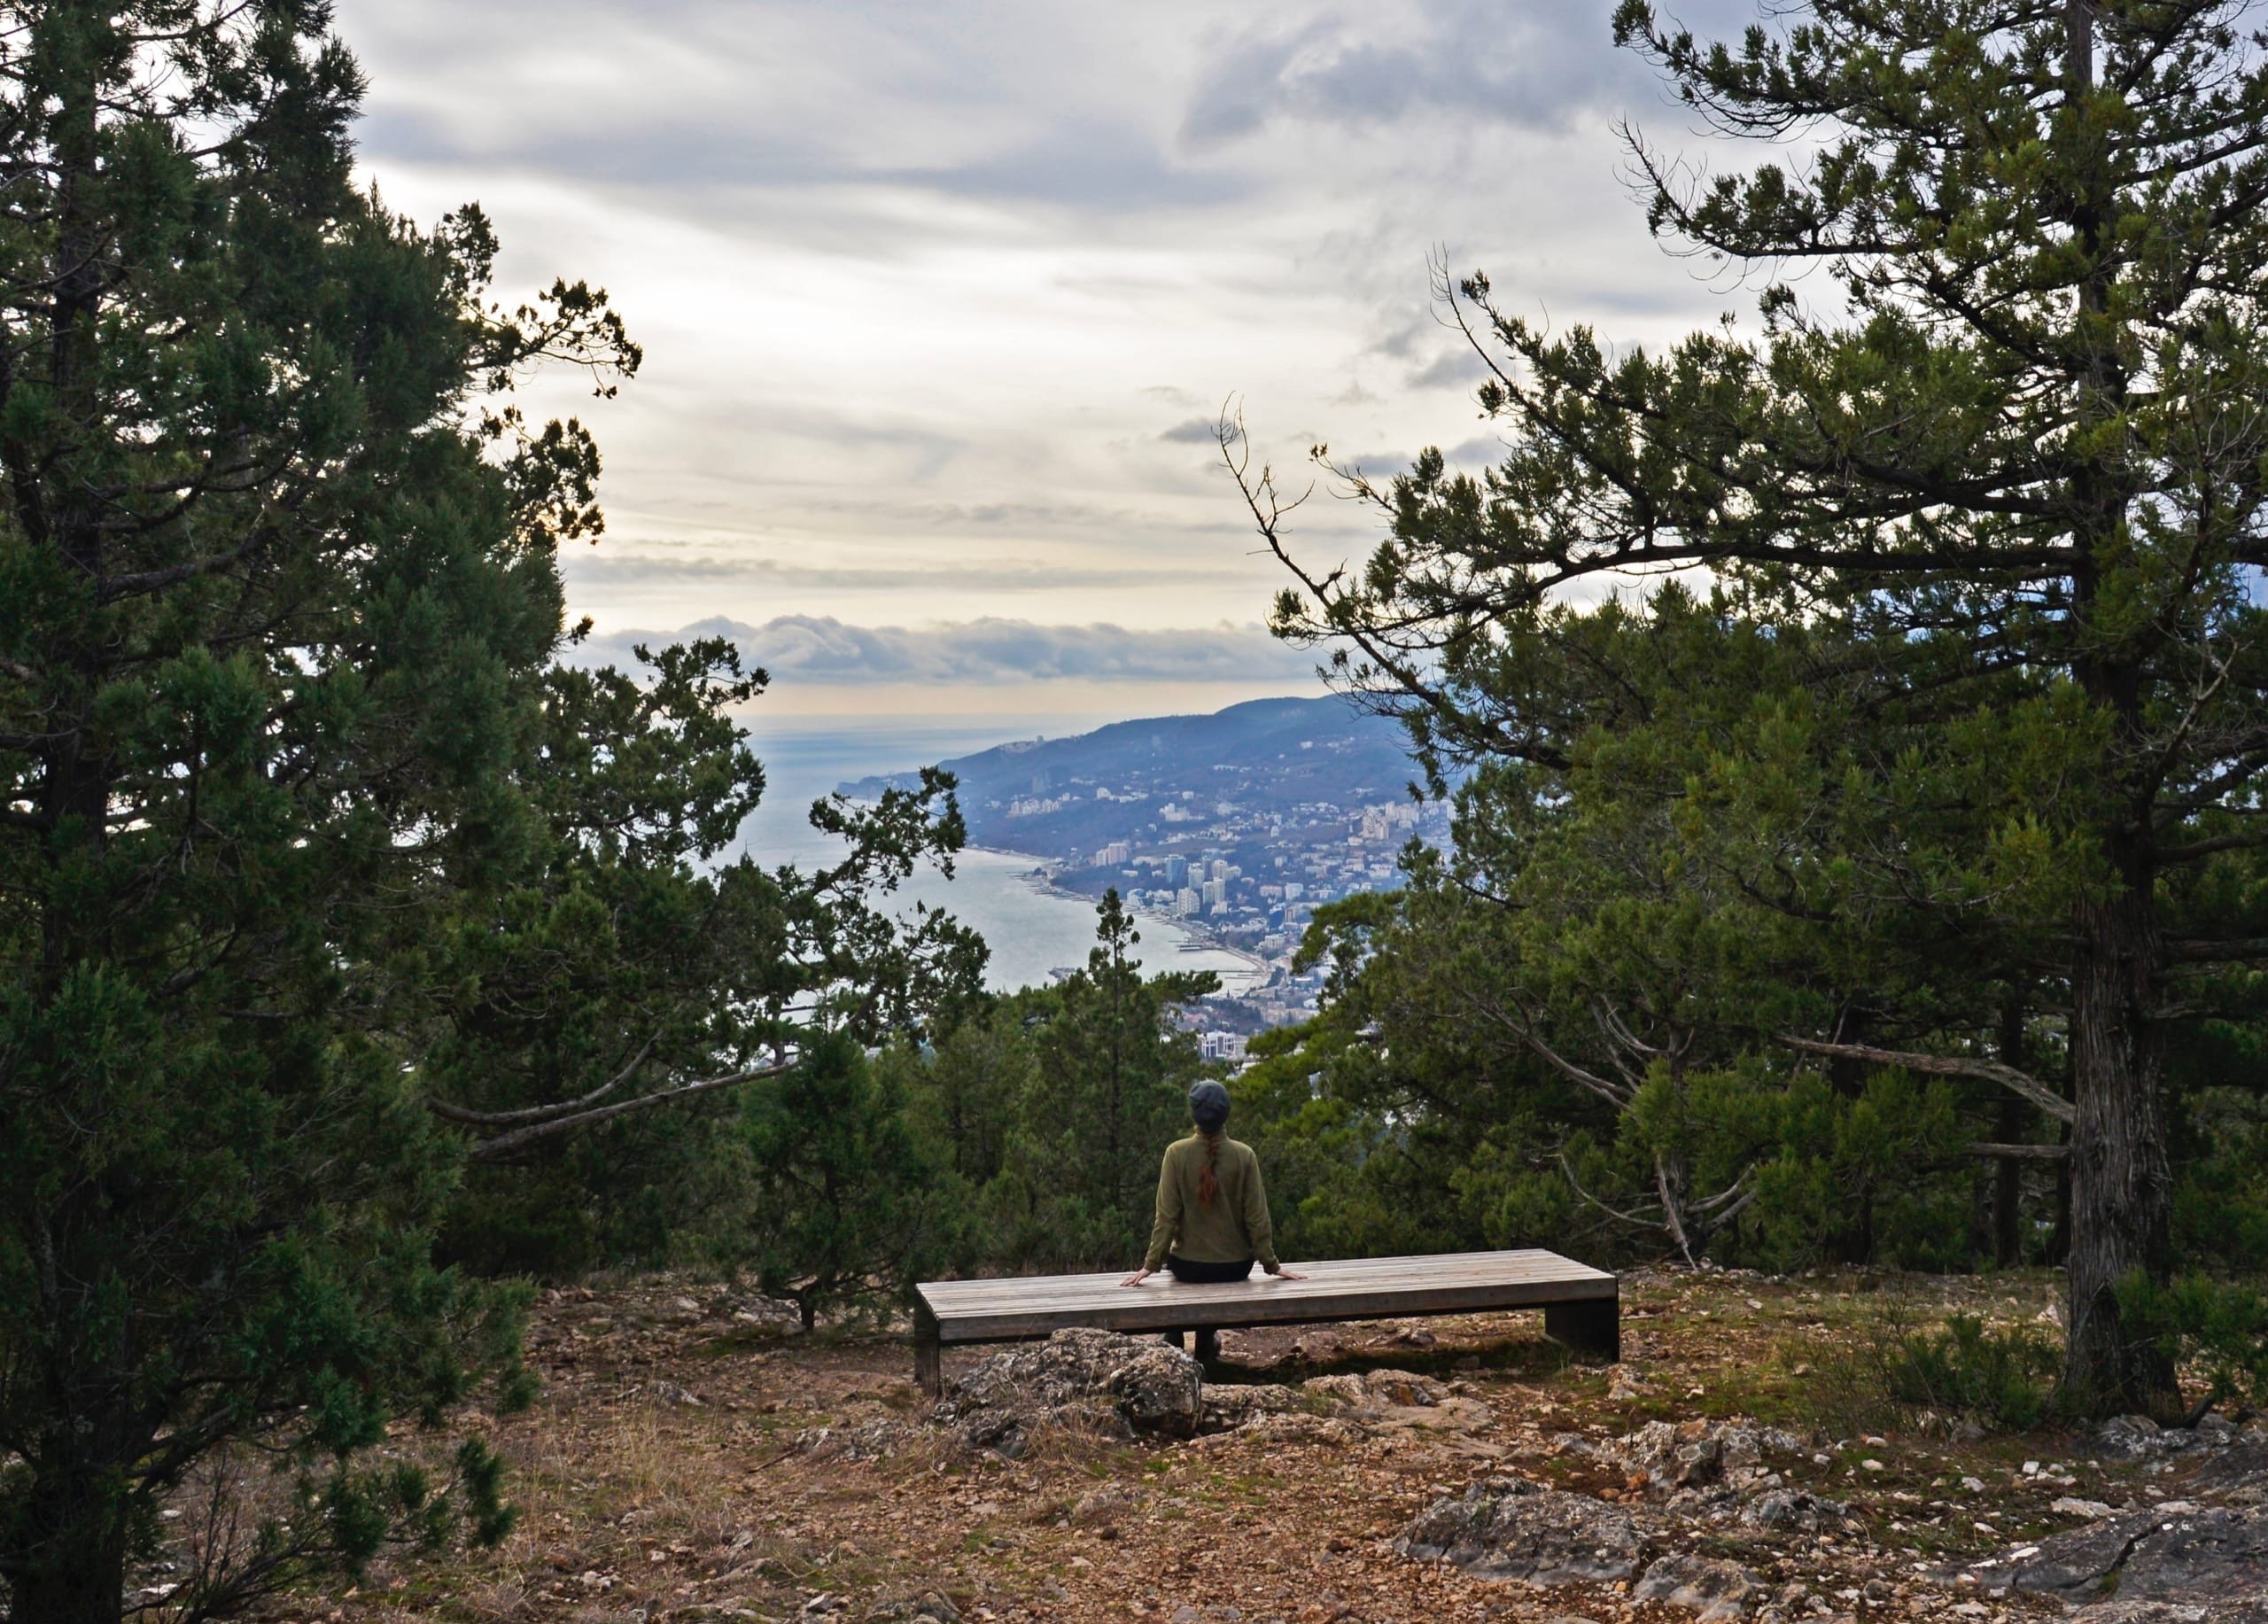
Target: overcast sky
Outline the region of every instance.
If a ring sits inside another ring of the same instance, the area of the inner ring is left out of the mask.
[[[478,199],[502,235],[501,292],[517,296],[563,274],[606,285],[647,350],[646,369],[614,402],[579,401],[563,384],[543,405],[586,413],[604,447],[607,537],[564,560],[572,611],[594,617],[604,649],[695,625],[726,625],[774,674],[781,711],[1142,713],[1309,688],[1309,657],[1273,647],[1256,628],[1277,582],[1219,467],[1208,425],[1226,398],[1240,399],[1261,455],[1295,475],[1312,441],[1386,472],[1429,443],[1474,463],[1490,448],[1472,400],[1476,365],[1428,306],[1427,251],[1488,272],[1509,307],[1595,325],[1613,342],[1659,342],[1714,315],[1728,295],[1650,241],[1624,181],[1618,120],[1697,153],[1703,143],[1637,60],[1609,46],[1610,0],[1256,4],[700,0],[342,0],[338,26],[370,77],[361,159],[390,204],[423,220]],[[1301,515],[1303,544],[1332,559],[1367,546],[1367,521],[1321,496]],[[1679,14],[1719,29],[1754,14],[1744,0],[1691,0]]]

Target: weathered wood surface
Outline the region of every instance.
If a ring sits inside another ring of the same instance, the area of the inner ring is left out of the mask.
[[[1306,1280],[1285,1280],[1259,1273],[1240,1283],[1184,1285],[1162,1271],[1134,1288],[1124,1287],[1121,1272],[927,1283],[918,1285],[917,1340],[951,1344],[1027,1339],[1076,1325],[1132,1332],[1421,1316],[1581,1304],[1592,1309],[1551,1317],[1593,1344],[1615,1325],[1618,1287],[1615,1277],[1542,1249],[1290,1263]]]

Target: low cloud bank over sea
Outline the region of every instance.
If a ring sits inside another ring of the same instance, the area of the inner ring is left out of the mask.
[[[1151,683],[1312,680],[1314,657],[1272,639],[1259,625],[1144,630],[1108,624],[1050,625],[999,617],[914,627],[851,626],[831,617],[782,615],[757,625],[718,616],[671,631],[599,633],[567,653],[578,664],[633,666],[635,649],[719,636],[735,642],[746,662],[764,667],[778,683],[827,686],[920,683],[989,686],[1057,681]],[[982,741],[999,743],[1010,734]]]

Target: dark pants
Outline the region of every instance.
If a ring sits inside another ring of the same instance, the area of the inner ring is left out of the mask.
[[[1165,1265],[1178,1282],[1192,1284],[1231,1283],[1247,1278],[1256,1260],[1223,1263],[1189,1260],[1169,1254]],[[1202,1363],[1210,1364],[1217,1360],[1219,1354],[1217,1328],[1208,1327],[1197,1330],[1195,1356]],[[1164,1333],[1164,1340],[1176,1347],[1186,1348],[1185,1332],[1177,1329]]]

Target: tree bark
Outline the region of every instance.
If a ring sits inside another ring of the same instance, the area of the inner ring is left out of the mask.
[[[49,465],[39,475],[43,501],[52,514],[51,540],[62,566],[97,595],[105,566],[104,535],[89,486],[101,429],[99,332],[102,311],[101,227],[96,216],[100,137],[91,41],[74,41],[85,77],[62,83],[48,128],[56,170],[56,233],[46,269],[53,289],[48,343],[48,380],[58,413],[62,446],[40,448]],[[51,827],[70,830],[78,848],[99,850],[105,844],[111,773],[104,749],[96,737],[95,703],[105,679],[108,651],[98,612],[55,653],[55,665],[70,674],[48,757],[44,812]],[[69,917],[72,911],[50,906],[43,911],[43,959],[50,997],[79,959],[74,944],[100,922]],[[52,867],[66,861],[66,847],[59,839],[47,845],[47,859]],[[94,28],[91,20],[73,20],[65,30]]]
[[[93,10],[41,25],[42,43],[72,54],[74,77],[58,79],[45,128],[55,172],[55,233],[45,268],[52,289],[46,346],[47,383],[58,412],[53,437],[28,459],[11,445],[9,462],[33,472],[37,493],[16,492],[18,505],[36,499],[47,517],[43,540],[94,602],[108,562],[92,477],[106,431],[101,382],[100,329],[105,293],[104,232],[99,215],[101,137],[97,63],[114,24]],[[40,1314],[51,1390],[80,1388],[53,1408],[77,1426],[27,1453],[30,1482],[11,1546],[27,1554],[23,1567],[8,1576],[12,1619],[45,1624],[119,1624],[129,1535],[124,1472],[100,1454],[124,1422],[123,1395],[88,1389],[74,1347],[89,1288],[50,1253],[45,1259]],[[113,769],[95,711],[113,657],[102,611],[91,610],[85,620],[48,647],[48,663],[60,676],[41,811],[57,834],[42,850],[51,874],[105,847]],[[51,1006],[74,972],[105,958],[104,911],[59,906],[51,891],[39,907],[42,949],[41,1003]],[[56,1228],[68,1233],[77,1223],[74,1208],[105,1198],[96,1181],[79,1180],[64,1194]],[[71,1107],[89,1120],[98,1118],[104,1101],[91,1091]],[[92,1080],[73,1079],[62,1086],[93,1090]]]
[[[2117,1289],[2129,1276],[2163,1280],[2170,1263],[2171,1180],[2163,1091],[2163,1042],[2148,1009],[2164,951],[2155,913],[2155,862],[2149,835],[2155,753],[2147,724],[2138,633],[2122,628],[2124,586],[2132,579],[2127,519],[2135,493],[2121,451],[2085,465],[2070,482],[2075,551],[2072,587],[2078,641],[2072,672],[2089,698],[2113,719],[2112,780],[2132,792],[2103,834],[2111,884],[2077,909],[2070,1035],[2075,1104],[2071,1138],[2065,1403],[2085,1413],[2140,1410],[2167,1417],[2179,1407],[2174,1369],[2163,1350],[2130,1340],[2121,1322]],[[2128,404],[2128,381],[2112,339],[2113,222],[2122,208],[2101,120],[2091,113],[2096,88],[2097,0],[2066,0],[2065,97],[2082,113],[2075,126],[2085,145],[2072,154],[2072,241],[2088,265],[2078,284],[2075,328],[2077,431],[2084,436],[2113,423]],[[2097,616],[2107,597],[2122,605],[2100,622]]]
[[[1876,1247],[1872,1192],[1862,1191],[1852,1225],[1836,1235],[1828,1253],[1834,1263],[1847,1266],[1862,1266],[1871,1263]],[[1838,1098],[1847,1102],[1858,1100],[1864,1092],[1870,1065],[1852,1053],[1844,1053],[1829,1057],[1827,1068],[1828,1081]],[[1848,1004],[1839,1012],[1831,1041],[1837,1045],[1864,1046],[1870,1029],[1869,1012],[1860,1005]]]
[[[2049,1267],[2061,1269],[2067,1263],[2070,1245],[2072,1203],[2071,1166],[2070,1158],[2070,1133],[2069,1126],[2062,1128],[2061,1145],[2066,1154],[2057,1165],[2054,1217],[2044,1261]]]
[[[2169,1265],[2171,1183],[2163,1091],[2163,1045],[2148,1009],[2159,946],[2148,866],[2138,846],[2116,854],[2123,882],[2110,897],[2082,905],[2073,981],[2072,1058],[2077,1113],[2072,1127],[2065,1384],[2068,1397],[2086,1411],[2168,1414],[2179,1404],[2175,1372],[2163,1351],[2129,1341],[2121,1322],[2116,1290],[2130,1275],[2164,1279]]]
[[[2014,1156],[2001,1156],[1995,1162],[1992,1211],[1992,1258],[1997,1268],[2014,1268],[2022,1262],[2022,1162]],[[2023,1069],[2024,1012],[2021,1000],[2013,995],[2004,1004],[2000,1044],[2001,1062],[2016,1069]],[[2015,1093],[2002,1093],[1994,1138],[2005,1146],[2021,1143],[2030,1125],[2027,1102]]]
[[[38,1553],[10,1582],[12,1619],[41,1624],[118,1624],[122,1617],[127,1544],[125,1519],[118,1493],[104,1481],[104,1474],[82,1462],[63,1469],[35,1465],[35,1490],[27,1498],[24,1514],[31,1537],[23,1542]]]

